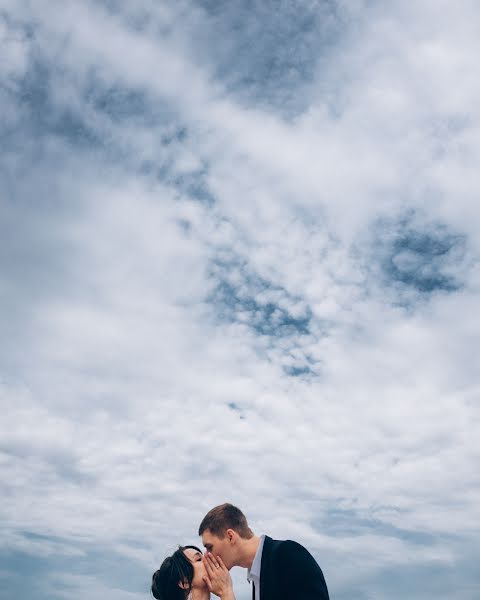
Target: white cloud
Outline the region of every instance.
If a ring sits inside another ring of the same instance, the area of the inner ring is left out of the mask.
[[[468,583],[458,597],[467,600],[476,584],[465,548],[474,549],[479,500],[477,431],[478,261],[477,226],[478,87],[475,80],[478,14],[474,3],[442,4],[421,1],[414,5],[342,3],[334,52],[322,45],[302,47],[302,61],[315,57],[295,96],[280,71],[262,88],[261,70],[249,48],[226,75],[214,48],[241,48],[246,31],[234,33],[230,14],[213,15],[196,3],[120,5],[95,3],[5,3],[0,40],[8,59],[2,67],[5,143],[2,161],[2,273],[1,424],[2,520],[7,551],[50,556],[43,568],[54,578],[63,556],[82,556],[91,574],[67,571],[58,597],[103,597],[107,591],[133,598],[141,593],[95,568],[91,547],[131,560],[148,575],[176,543],[195,542],[198,523],[208,508],[227,499],[245,509],[256,530],[303,541],[319,559],[334,597],[375,592],[378,598],[393,597],[384,574],[416,569],[419,591],[435,565],[443,566],[448,590],[463,573]],[[240,600],[249,596],[241,573],[235,574]],[[239,37],[209,42],[209,30]],[[255,73],[241,90],[246,64]],[[258,41],[265,54],[276,44]],[[261,22],[261,9],[247,18]],[[419,598],[437,597],[428,588]]]

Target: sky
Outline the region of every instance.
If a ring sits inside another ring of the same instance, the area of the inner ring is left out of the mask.
[[[303,543],[322,566],[332,600],[478,599],[480,595],[479,357],[480,243],[480,81],[478,74],[480,7],[475,0],[262,0],[0,0],[0,599],[33,597],[37,600],[148,599],[151,575],[178,544],[199,544],[198,525],[209,508],[228,500],[244,510],[255,533]],[[251,597],[244,570],[232,570],[238,600]]]

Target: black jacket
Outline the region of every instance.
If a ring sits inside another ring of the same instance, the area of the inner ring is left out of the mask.
[[[260,583],[260,600],[329,600],[328,591],[322,571],[312,555],[301,545],[291,540],[279,541],[266,536],[264,542],[261,564]]]

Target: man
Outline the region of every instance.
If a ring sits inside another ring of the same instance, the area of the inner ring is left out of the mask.
[[[314,558],[303,546],[291,540],[279,541],[264,535],[259,537],[252,532],[244,515],[239,509],[231,504],[225,503],[210,510],[200,524],[199,534],[207,551],[203,561],[207,570],[209,588],[216,594],[216,570],[221,571],[222,562],[229,571],[234,565],[248,569],[247,579],[252,583],[252,600],[328,600],[329,596],[323,573]]]

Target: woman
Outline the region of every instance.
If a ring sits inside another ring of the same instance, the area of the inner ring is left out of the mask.
[[[211,590],[223,600],[235,600],[231,577],[223,562],[209,553],[203,557],[201,550],[194,546],[180,546],[173,554],[165,559],[159,569],[153,574],[151,590],[154,597],[159,600],[209,600]]]

